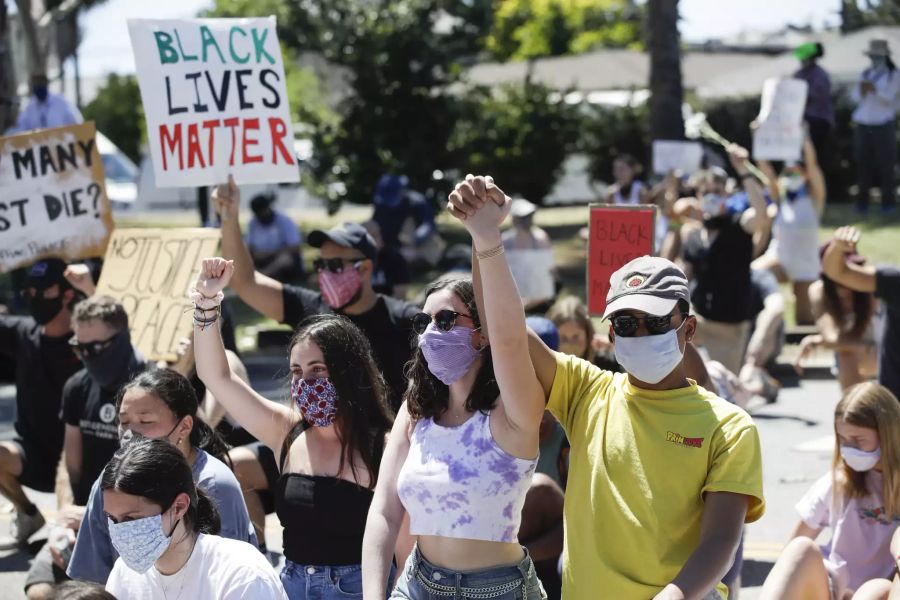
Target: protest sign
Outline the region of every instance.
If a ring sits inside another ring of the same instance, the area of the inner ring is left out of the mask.
[[[653,255],[656,217],[656,207],[652,205],[624,206],[619,205],[592,205],[590,208],[587,277],[587,291],[589,312],[594,315],[601,315],[605,309],[610,275],[635,258],[646,255]]]
[[[653,173],[665,175],[672,171],[677,171],[685,175],[691,175],[700,169],[703,152],[701,143],[693,141],[654,140],[652,148],[653,152]]]
[[[174,360],[179,340],[189,335],[192,327],[192,304],[186,293],[198,272],[202,259],[216,255],[220,237],[220,230],[207,228],[149,229],[119,229],[111,236],[96,293],[112,296],[122,303],[129,317],[132,342],[149,360]]]
[[[803,121],[807,92],[807,82],[796,79],[781,79],[773,78],[765,81],[762,94],[760,114],[757,118],[758,127],[753,133],[753,159],[758,160],[771,160],[796,161],[800,159],[804,137]]]
[[[94,123],[89,123],[43,130],[0,138],[0,268],[0,272],[28,265],[42,258],[58,257],[68,260],[103,255],[109,235],[114,225],[106,193],[103,166],[96,146]]]
[[[286,90],[284,68],[273,17],[253,19],[128,20],[128,24],[147,125],[148,138],[158,187],[210,185],[226,181],[230,173],[239,184],[299,181],[299,172],[293,145],[293,132]]]

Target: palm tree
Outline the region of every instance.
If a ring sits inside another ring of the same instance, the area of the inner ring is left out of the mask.
[[[684,139],[684,127],[682,115],[683,91],[682,83],[680,38],[678,28],[678,0],[647,0],[647,49],[650,56],[650,135],[653,140],[660,139],[679,140]]]

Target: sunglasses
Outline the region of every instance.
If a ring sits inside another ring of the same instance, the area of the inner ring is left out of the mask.
[[[470,315],[459,313],[448,309],[437,311],[434,317],[426,313],[422,312],[417,314],[412,317],[412,324],[414,332],[420,335],[424,333],[430,323],[434,322],[439,329],[445,332],[449,332],[454,327],[459,316],[466,317],[472,319]]]
[[[75,336],[69,339],[69,344],[76,355],[80,358],[88,358],[96,356],[108,349],[120,334],[116,333],[111,337],[106,340],[83,343],[78,342]]]
[[[347,258],[318,258],[313,261],[313,266],[316,272],[322,272],[323,270],[327,270],[332,273],[336,274],[343,273],[345,263],[350,263],[356,266],[360,261],[365,260],[365,257]]]
[[[615,335],[621,337],[634,337],[639,327],[640,322],[644,322],[647,330],[650,335],[660,335],[668,332],[671,328],[671,319],[676,314],[680,314],[683,319],[687,317],[688,313],[677,313],[661,316],[657,316],[637,317],[629,315],[620,315],[611,317],[610,320]]]

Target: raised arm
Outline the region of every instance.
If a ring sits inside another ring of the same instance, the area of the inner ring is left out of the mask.
[[[825,251],[822,262],[822,268],[825,275],[837,283],[855,291],[873,293],[876,289],[876,271],[873,265],[859,265],[848,263],[845,259],[845,253],[855,253],[860,236],[859,232],[855,227],[846,226],[837,229],[831,242]]]
[[[222,236],[221,244],[224,257],[234,262],[234,275],[231,281],[231,286],[244,302],[260,313],[279,322],[283,321],[284,316],[283,287],[282,283],[254,270],[252,257],[242,237],[239,221],[240,190],[230,175],[228,183],[216,186],[213,192],[212,199],[215,209],[220,216]]]
[[[747,166],[749,159],[749,154],[747,150],[735,144],[731,144],[727,149],[730,161],[741,179],[749,201],[750,207],[744,213],[742,220],[742,225],[747,233],[754,234],[761,230],[765,225],[766,213],[766,203],[761,183],[751,174]]]
[[[197,373],[207,388],[232,416],[240,424],[250,433],[269,447],[278,455],[282,441],[297,421],[297,417],[286,407],[268,400],[257,393],[234,373],[229,365],[218,324],[214,322],[207,325],[194,324],[194,349]],[[200,273],[193,288],[199,296],[199,303],[204,309],[222,301],[222,291],[228,284],[234,272],[234,263],[221,258],[209,258],[203,260]],[[195,318],[210,319],[215,312],[195,312]]]
[[[827,189],[824,174],[818,162],[816,150],[808,135],[804,141],[804,160],[809,182],[809,190],[810,196],[814,203],[818,215],[821,217],[825,207],[827,193]]]
[[[466,181],[459,183],[451,196],[458,195],[473,199],[480,197],[497,201],[485,201],[477,212],[463,221],[473,240],[479,265],[484,299],[484,312],[494,371],[500,390],[501,408],[512,429],[529,434],[537,433],[544,410],[543,393],[535,373],[528,350],[524,310],[502,246],[500,228],[509,211],[511,200],[493,182],[492,178],[467,176]],[[515,436],[515,444],[523,448],[522,436]],[[537,438],[535,434],[532,445],[537,446]]]

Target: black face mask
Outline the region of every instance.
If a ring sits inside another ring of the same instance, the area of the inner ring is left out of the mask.
[[[63,302],[62,295],[52,298],[45,298],[39,294],[33,297],[27,297],[28,310],[31,315],[39,325],[45,325],[54,319],[63,308]]]
[[[260,214],[257,214],[256,216],[260,223],[267,226],[273,223],[275,219],[275,215],[272,211]]]
[[[97,355],[82,357],[82,362],[90,375],[103,389],[109,389],[125,380],[128,376],[133,354],[129,333],[125,331],[120,333],[115,336],[110,346]]]

